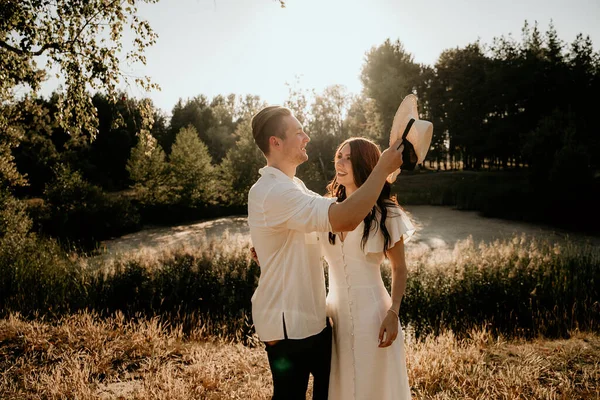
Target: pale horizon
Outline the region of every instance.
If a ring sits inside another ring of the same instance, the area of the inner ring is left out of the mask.
[[[345,86],[350,94],[358,94],[363,90],[359,75],[367,53],[372,47],[381,45],[386,39],[399,40],[415,62],[433,66],[444,50],[465,46],[478,40],[484,45],[491,45],[494,38],[511,36],[521,43],[521,30],[526,20],[532,28],[537,21],[539,31],[546,33],[552,21],[560,40],[567,44],[571,44],[579,33],[590,37],[597,53],[600,40],[600,2],[577,0],[571,2],[531,0],[510,4],[498,2],[493,4],[466,0],[454,1],[451,7],[440,0],[412,3],[388,0],[349,1],[288,0],[284,9],[274,0],[162,0],[158,4],[140,5],[140,17],[147,19],[159,37],[156,44],[146,50],[147,65],[133,68],[123,65],[122,70],[134,75],[149,75],[163,90],[146,93],[136,87],[124,88],[130,96],[151,98],[156,106],[168,114],[180,98],[185,100],[204,93],[209,99],[219,94],[258,95],[269,104],[281,104],[288,96],[288,84],[304,89],[322,92],[325,87],[337,84]],[[46,96],[59,85],[55,78],[44,84],[41,94]]]

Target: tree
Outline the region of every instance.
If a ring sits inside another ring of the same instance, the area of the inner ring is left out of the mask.
[[[97,93],[93,98],[93,103],[97,110],[98,116],[98,134],[94,140],[85,140],[70,144],[64,153],[64,160],[69,160],[73,169],[80,170],[83,174],[84,178],[108,191],[115,191],[127,188],[131,183],[125,167],[132,149],[137,143],[139,134],[143,127],[143,107],[147,107],[149,112],[156,114],[154,107],[148,100],[140,101],[121,92],[115,102],[110,101],[103,93]],[[158,125],[154,122],[153,129]],[[148,103],[144,106],[144,102]]]
[[[590,156],[591,169],[600,170],[600,131],[596,119],[596,113],[600,106],[600,100],[597,95],[600,90],[600,52],[594,52],[591,39],[580,34],[571,45],[570,50],[566,57],[570,80],[566,97],[569,101],[568,107],[577,113],[580,118],[576,120],[578,132],[586,136],[584,144],[588,149]]]
[[[198,134],[193,126],[189,126],[181,129],[177,135],[169,158],[169,162],[171,173],[171,185],[179,203],[188,207],[197,207],[208,204],[214,199],[213,168],[207,146],[199,139]]]
[[[15,193],[19,195],[38,196],[42,194],[46,183],[53,179],[54,175],[53,169],[60,160],[60,156],[52,140],[53,125],[50,115],[51,110],[50,103],[38,98],[34,106],[24,108],[31,112],[22,112],[22,117],[20,121],[20,126],[23,134],[17,147],[12,150],[18,171],[26,177],[28,182],[28,186],[19,186],[15,188]]]
[[[295,116],[302,125],[306,124],[310,118],[309,113],[309,98],[311,97],[311,93],[307,90],[300,87],[300,82],[298,76],[293,84],[285,83],[288,88],[288,98],[285,100],[283,105],[291,110]]]
[[[235,143],[236,109],[238,100],[235,94],[229,94],[228,96],[218,95],[212,99],[210,106],[212,116],[211,125],[207,131],[208,142],[206,144],[210,153],[213,157],[213,162],[218,163],[223,159],[228,149]]]
[[[446,128],[449,132],[451,151],[459,150],[462,155],[466,168],[479,168],[484,157],[483,149],[486,137],[486,128],[485,121],[488,106],[486,84],[487,60],[479,43],[473,43],[462,49],[447,50],[443,52],[435,66],[437,73],[437,78],[444,89],[441,93],[443,104],[436,103],[437,113],[447,118]]]
[[[168,184],[168,168],[165,158],[165,153],[155,139],[150,135],[143,135],[131,152],[126,168],[130,175],[131,180],[134,182],[134,188],[141,202],[149,205],[160,204],[165,204],[169,203],[171,194],[170,195]]]
[[[348,137],[352,137],[359,136],[368,138],[376,142],[381,142],[383,129],[381,117],[376,108],[375,101],[362,95],[358,95],[351,98],[346,117],[344,121],[345,130]]]
[[[326,185],[334,176],[334,167],[332,162],[335,150],[342,141],[347,138],[344,121],[350,102],[350,97],[347,93],[345,87],[340,85],[332,85],[324,89],[323,93],[315,95],[314,100],[310,105],[308,117],[305,127],[311,139],[308,146],[309,152],[309,161],[298,168],[298,175],[306,184],[309,188],[317,192],[323,192]]]
[[[182,129],[191,125],[194,127],[200,138],[205,144],[209,140],[207,132],[212,123],[212,113],[210,109],[210,100],[204,95],[199,95],[195,97],[184,101],[180,98],[172,110],[172,116],[170,122],[170,129],[169,136],[165,142],[161,143],[167,153],[170,153],[173,144],[176,136]]]
[[[241,121],[236,130],[236,136],[238,139],[235,144],[227,153],[219,167],[220,194],[222,203],[234,206],[242,206],[247,204],[247,198],[249,190],[259,177],[258,170],[266,165],[266,161],[261,151],[256,145],[252,136],[252,131],[250,119],[246,119]]]
[[[449,151],[449,137],[448,133],[447,122],[443,108],[445,104],[444,100],[445,88],[442,83],[437,77],[437,71],[432,67],[421,65],[421,78],[416,90],[418,95],[420,118],[427,120],[432,122],[434,127],[430,150],[427,155],[425,162],[429,161],[430,167],[434,159],[437,163],[437,170],[441,169],[441,165],[444,164],[444,169],[448,169],[447,158]]]
[[[400,41],[392,42],[388,39],[382,45],[373,48],[366,54],[366,61],[362,69],[361,78],[366,96],[374,100],[383,122],[381,137],[388,137],[395,113],[403,98],[414,91],[418,84],[420,76],[420,66],[413,61],[413,56],[407,52]]]
[[[131,79],[120,71],[120,55],[123,50],[122,35],[127,26],[134,34],[132,48],[125,55],[125,61],[145,63],[144,50],[154,43],[157,37],[147,22],[137,16],[138,3],[156,3],[158,0],[130,0],[126,2],[120,0],[58,1],[39,0],[27,1],[7,0],[0,5],[0,97],[0,102],[3,106],[0,114],[0,176],[3,184],[16,185],[25,184],[24,177],[16,171],[10,150],[18,145],[23,132],[18,123],[24,108],[15,108],[15,87],[22,86],[29,90],[28,98],[35,98],[42,82],[54,71],[63,83],[64,89],[59,96],[58,106],[54,117],[58,125],[75,138],[83,132],[88,130],[94,137],[97,127],[97,114],[89,91],[105,91],[109,98],[114,99],[119,83],[126,83]],[[134,81],[145,89],[158,88],[147,77],[134,77]],[[45,66],[40,67],[37,60],[39,56],[44,56]]]
[[[32,225],[32,221],[27,214],[25,204],[17,200],[4,188],[0,188],[0,259],[8,253],[16,253],[24,244],[28,237]]]
[[[259,99],[255,96],[236,96],[234,93],[226,96],[218,95],[210,100],[204,95],[199,95],[185,101],[179,100],[173,109],[169,132],[159,141],[169,154],[176,135],[183,129],[190,125],[194,127],[201,141],[205,143],[212,158],[213,163],[219,163],[223,158],[228,150],[234,143],[236,138],[234,133],[239,119],[249,117],[241,114],[246,107],[245,102],[251,105]]]

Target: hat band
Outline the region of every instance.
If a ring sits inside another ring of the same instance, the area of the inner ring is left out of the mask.
[[[406,127],[402,136],[403,141],[404,140],[408,134],[411,128],[415,121],[415,119],[413,118],[411,118]],[[402,144],[397,148],[399,149]]]

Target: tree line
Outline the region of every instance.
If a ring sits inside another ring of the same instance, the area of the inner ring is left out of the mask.
[[[116,89],[117,72],[110,63],[111,54],[81,45],[95,62],[79,64],[81,55],[64,42],[63,52],[72,58],[64,66],[69,80],[65,92],[58,91],[47,98],[34,95],[18,99],[12,94],[18,85],[39,86],[41,79],[31,53],[0,45],[1,69],[13,79],[2,81],[0,162],[5,210],[20,199],[30,199],[28,209],[35,230],[74,241],[86,237],[96,240],[135,229],[148,222],[173,222],[244,211],[247,193],[265,160],[251,138],[250,117],[266,104],[259,96],[233,94],[180,99],[168,115],[156,108],[149,99],[135,99]],[[580,35],[569,45],[563,43],[552,25],[545,33],[525,22],[520,43],[510,37],[497,38],[489,45],[478,42],[443,52],[434,66],[417,64],[399,40],[387,40],[367,52],[361,75],[363,93],[352,96],[342,85],[333,85],[318,93],[292,85],[284,105],[292,109],[311,137],[308,160],[297,172],[310,188],[321,193],[334,174],[333,153],[337,145],[350,136],[367,136],[385,147],[395,111],[405,94],[416,93],[422,118],[434,122],[434,138],[424,169],[523,170],[538,202],[550,198],[549,211],[561,205],[591,207],[598,190],[597,176],[600,136],[593,117],[600,101],[596,94],[600,88],[600,59],[589,38]],[[148,26],[137,20],[137,34],[145,40],[134,56],[141,60],[144,48],[156,40]],[[97,93],[82,92],[86,83],[99,81]],[[0,34],[17,28],[0,25]],[[32,12],[16,8],[3,13]],[[521,191],[513,195],[525,198],[530,192]],[[91,15],[85,8],[80,10],[83,16]]]

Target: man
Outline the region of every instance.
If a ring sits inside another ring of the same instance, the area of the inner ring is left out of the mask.
[[[326,296],[325,282],[316,232],[344,232],[354,230],[372,209],[382,189],[387,176],[401,166],[403,147],[400,140],[383,152],[379,162],[365,183],[342,203],[336,203],[336,198],[325,198],[307,189],[302,181],[295,177],[296,168],[309,159],[305,149],[310,139],[299,122],[288,108],[268,105],[252,118],[252,131],[255,142],[267,159],[267,166],[259,171],[261,176],[250,190],[248,200],[248,219],[251,237],[261,269],[259,284],[252,298],[252,313],[254,325],[259,337],[265,344],[274,385],[273,399],[305,399],[309,376],[313,374],[313,399],[327,399],[331,352],[331,329],[326,320],[325,300]]]

